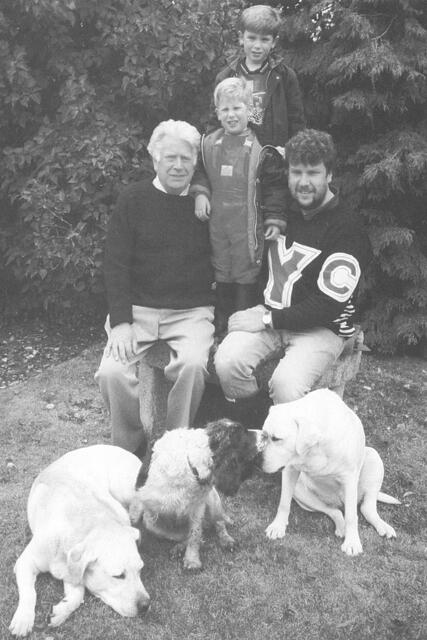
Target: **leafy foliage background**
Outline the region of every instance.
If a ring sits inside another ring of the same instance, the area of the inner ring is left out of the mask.
[[[75,0],[0,0],[0,256],[4,267],[0,275],[1,310],[9,315],[39,312],[87,315],[103,307],[102,256],[106,223],[120,186],[152,172],[145,145],[155,124],[167,117],[187,119],[202,130],[207,119],[215,74],[237,50],[236,19],[242,8],[253,3],[240,0]],[[297,71],[303,89],[308,125],[331,131],[341,154],[336,178],[342,191],[352,200],[367,224],[375,257],[364,280],[361,298],[368,344],[388,353],[411,344],[425,345],[427,334],[427,81],[427,11],[424,0],[349,0],[333,1],[291,0],[268,3],[281,8],[285,19],[281,40],[284,58]]]

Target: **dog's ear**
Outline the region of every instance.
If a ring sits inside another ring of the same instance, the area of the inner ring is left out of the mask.
[[[210,484],[212,479],[213,469],[213,459],[209,450],[190,451],[187,457],[190,468],[197,480],[201,484]]]
[[[209,445],[214,457],[221,457],[225,454],[227,450],[239,448],[246,433],[247,433],[247,429],[241,423],[225,418],[223,418],[216,421],[212,421],[205,426],[205,432],[208,436],[209,440]]]
[[[83,576],[88,565],[96,560],[96,555],[93,549],[89,549],[86,539],[70,549],[67,555],[67,564],[69,575],[69,581],[73,584],[81,584],[83,580]]]
[[[314,421],[306,416],[297,416],[295,419],[297,427],[297,431],[295,445],[297,455],[301,456],[305,455],[308,450],[317,444],[320,440],[321,434],[320,430]]]

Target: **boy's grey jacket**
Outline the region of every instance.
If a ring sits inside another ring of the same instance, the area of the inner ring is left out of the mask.
[[[267,225],[277,225],[283,233],[286,228],[286,205],[288,192],[283,159],[275,147],[269,145],[262,147],[253,133],[253,141],[249,157],[248,178],[248,223],[247,230],[249,251],[252,263],[262,265],[264,245],[264,231]],[[206,172],[206,157],[212,157],[216,143],[225,133],[223,128],[219,128],[215,132],[202,136],[201,149],[202,162],[198,163],[190,188],[190,193],[195,196],[202,193],[210,199],[211,193],[209,178]]]
[[[292,136],[305,127],[305,121],[303,103],[299,83],[295,71],[276,56],[270,55],[268,60],[269,67],[265,100],[264,118],[262,125],[250,125],[255,132],[262,145],[271,144],[275,146],[284,146]],[[215,86],[224,79],[239,75],[238,67],[242,57],[237,57],[218,73],[215,80]],[[215,126],[219,126],[217,121]],[[214,123],[210,121],[210,125]]]

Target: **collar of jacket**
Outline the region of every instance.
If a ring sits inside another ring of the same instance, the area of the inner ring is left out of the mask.
[[[252,139],[255,144],[255,150],[258,146],[258,158],[256,166],[256,174],[255,178],[259,178],[259,173],[262,161],[265,155],[269,150],[281,159],[281,155],[275,146],[269,144],[261,146],[256,136],[256,135],[249,122],[249,128],[254,137]],[[204,143],[205,139],[208,137],[213,139],[215,144],[222,139],[225,134],[225,130],[221,127],[207,134],[202,134],[201,141],[201,156],[203,165],[206,166],[205,160]]]
[[[267,61],[270,70],[274,69],[281,64],[286,66],[286,64],[282,58],[277,54],[271,53],[268,57]],[[240,62],[245,60],[244,56],[238,56],[229,62],[228,65],[233,71],[237,72],[237,67]]]

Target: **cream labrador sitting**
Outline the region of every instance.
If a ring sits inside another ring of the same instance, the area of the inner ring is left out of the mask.
[[[235,494],[243,480],[249,476],[254,459],[261,449],[261,432],[249,430],[238,423],[225,419],[209,423],[204,429],[177,429],[167,432],[154,444],[151,461],[144,485],[138,488],[137,495],[130,505],[131,522],[138,523],[141,518],[146,528],[157,536],[178,542],[175,548],[176,552],[184,551],[183,565],[186,570],[197,570],[202,568],[199,552],[202,534],[202,524],[205,513],[214,525],[221,547],[233,549],[234,541],[225,528],[227,522],[217,489],[227,495]]]
[[[131,526],[127,509],[134,494],[135,483],[141,464],[137,457],[121,448],[108,445],[95,445],[69,452],[54,462],[39,474],[32,486],[28,500],[28,519],[33,537],[17,561],[15,567],[20,602],[9,626],[11,633],[17,636],[24,636],[31,632],[34,623],[36,598],[35,581],[39,572],[49,572],[64,583],[64,597],[53,609],[49,626],[56,627],[63,623],[83,601],[85,587],[123,616],[135,616],[148,610],[150,599],[141,581],[140,572],[143,566],[136,544],[140,532]]]
[[[263,428],[267,443],[263,453],[262,469],[270,474],[283,468],[281,498],[276,516],[266,530],[267,537],[273,539],[285,537],[292,497],[305,510],[324,512],[334,520],[336,536],[345,537],[341,549],[350,556],[362,553],[362,545],[359,537],[357,507],[359,502],[362,514],[381,536],[391,538],[396,536],[394,529],[379,517],[376,506],[377,500],[391,504],[399,504],[398,500],[380,492],[384,473],[383,464],[379,455],[373,448],[365,447],[365,438],[363,426],[356,414],[345,404],[337,394],[326,389],[318,389],[296,401],[271,407]],[[344,517],[340,509],[344,506]]]

